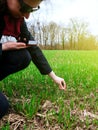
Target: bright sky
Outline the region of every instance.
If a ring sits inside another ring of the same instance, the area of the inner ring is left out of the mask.
[[[49,21],[54,21],[60,24],[60,23],[63,24],[61,23],[67,24],[69,22],[70,18],[78,18],[82,19],[87,22],[89,23],[89,27],[91,32],[96,35],[98,35],[98,0],[49,0],[51,1],[47,0],[48,1],[50,1],[46,3],[42,2],[40,11],[38,11],[36,15],[36,13],[33,13],[33,17],[35,18],[38,13],[38,16],[40,20]]]

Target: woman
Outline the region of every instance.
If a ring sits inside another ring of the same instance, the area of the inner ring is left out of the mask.
[[[10,37],[14,37],[15,41],[13,40],[6,40],[5,42],[1,42],[0,45],[0,80],[2,80],[9,75],[19,71],[25,68],[29,65],[30,61],[34,61],[33,62],[39,70],[41,74],[47,75],[52,78],[54,82],[58,84],[60,89],[64,90],[66,89],[66,85],[64,79],[61,78],[56,75],[55,74],[52,70],[48,62],[40,49],[37,45],[29,46],[26,44],[28,41],[29,40],[34,40],[34,39],[28,30],[26,24],[24,20],[24,18],[28,19],[31,12],[37,9],[34,8],[39,8],[39,4],[40,4],[42,0],[0,0],[0,37],[1,41],[3,41],[2,38],[7,39]],[[8,110],[9,106],[9,104],[5,96],[1,93],[0,94],[0,118],[1,118],[5,115]],[[21,42],[21,38],[22,36],[22,40]]]

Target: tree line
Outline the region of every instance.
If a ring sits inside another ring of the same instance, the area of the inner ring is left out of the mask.
[[[41,48],[44,49],[55,49],[72,50],[97,50],[98,48],[98,36],[96,36],[92,35],[88,29],[88,23],[77,19],[70,19],[69,23],[65,28],[65,25],[58,25],[57,23],[53,22],[47,23],[36,21],[35,23],[31,24],[29,24],[29,30],[31,33],[35,38],[38,42]]]

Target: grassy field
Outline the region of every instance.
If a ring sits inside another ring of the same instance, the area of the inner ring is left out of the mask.
[[[53,69],[55,73],[59,76],[64,78],[66,82],[67,86],[67,90],[66,92],[59,90],[58,86],[55,84],[53,82],[48,76],[44,76],[40,74],[36,67],[31,63],[28,68],[15,74],[11,75],[2,81],[0,83],[0,90],[4,92],[7,96],[9,100],[11,105],[11,109],[8,115],[3,118],[0,122],[0,129],[5,130],[98,130],[98,51],[43,51]]]

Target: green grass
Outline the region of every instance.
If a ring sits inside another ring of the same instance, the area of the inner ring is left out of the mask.
[[[59,76],[64,78],[67,84],[67,91],[65,92],[61,91],[55,83],[47,76],[45,76],[41,75],[34,65],[34,64],[31,63],[28,68],[12,75],[11,75],[2,81],[0,83],[0,90],[4,92],[8,97],[11,104],[17,113],[23,113],[28,119],[32,119],[36,114],[39,111],[41,111],[41,106],[44,101],[48,100],[55,104],[59,109],[57,114],[55,110],[56,109],[53,109],[55,121],[49,117],[48,121],[52,126],[53,122],[54,122],[59,124],[62,130],[74,130],[78,125],[83,129],[85,123],[85,130],[89,129],[89,127],[91,124],[95,126],[96,130],[97,129],[98,121],[94,118],[92,122],[87,117],[86,121],[81,121],[79,117],[79,112],[85,110],[86,110],[94,114],[98,114],[98,51],[59,51],[55,50],[57,51],[44,51],[44,53],[53,69],[55,73]],[[76,114],[71,114],[73,110],[77,110]],[[3,128],[5,130],[10,126],[8,124],[5,129]],[[16,100],[17,98],[18,102],[16,104]]]

